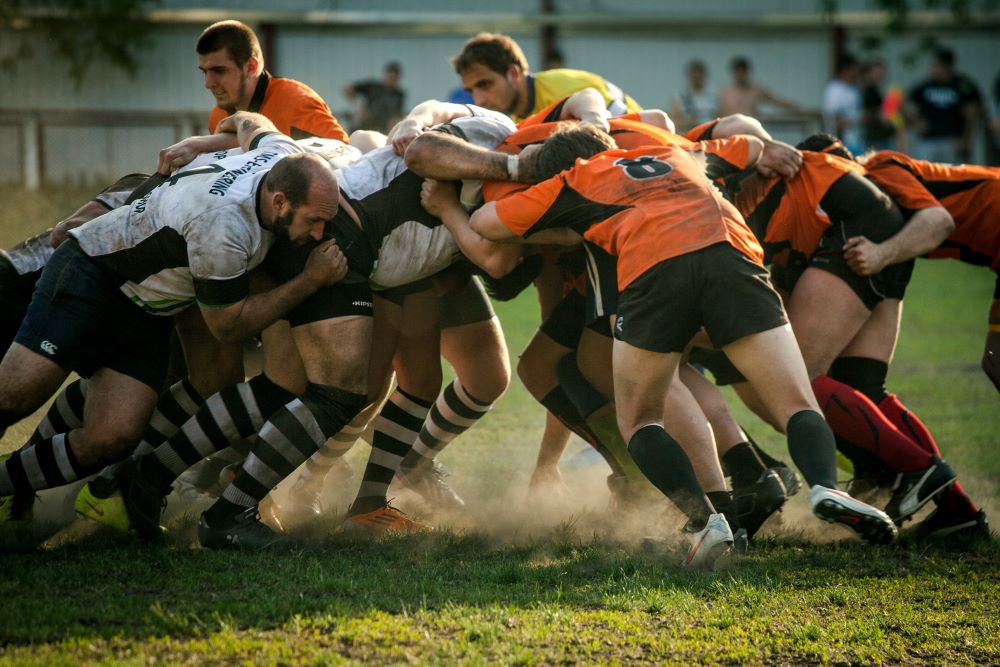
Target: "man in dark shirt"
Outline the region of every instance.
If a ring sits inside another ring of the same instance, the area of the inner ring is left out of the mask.
[[[970,78],[955,71],[955,54],[950,49],[942,48],[937,51],[931,65],[929,79],[916,86],[908,95],[908,119],[915,124],[919,136],[912,154],[918,158],[936,162],[957,163],[969,161],[971,141],[981,105],[981,95],[976,85]]]
[[[401,68],[398,62],[389,62],[385,67],[382,81],[372,80],[357,81],[345,87],[344,92],[345,96],[352,100],[359,95],[363,98],[363,103],[355,129],[373,130],[388,133],[394,124],[404,116],[404,107],[405,91],[397,85],[401,74]]]

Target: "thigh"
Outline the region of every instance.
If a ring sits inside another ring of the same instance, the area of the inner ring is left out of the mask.
[[[240,382],[244,379],[243,358],[243,343],[224,343],[215,338],[205,323],[199,307],[193,306],[174,316],[174,324],[182,345],[190,381],[202,396],[210,396],[225,387]]]
[[[128,454],[140,440],[157,400],[157,393],[151,386],[125,374],[103,367],[89,378],[82,428],[74,432],[72,438],[74,452],[81,465],[88,466],[95,463],[112,462]]]
[[[868,319],[848,345],[843,349],[839,356],[852,357],[862,357],[874,359],[887,363],[891,362],[898,337],[902,306],[902,301],[895,299],[885,299],[877,306]]]
[[[771,330],[742,338],[724,347],[726,354],[754,388],[765,408],[779,424],[786,424],[789,418],[797,412],[807,409],[820,410],[811,389],[810,380],[790,326],[786,325]]]
[[[403,302],[401,329],[392,363],[396,374],[398,387],[424,400],[432,401],[438,396],[442,383],[441,354],[441,331],[439,325],[439,298],[430,290],[407,295]]]
[[[0,364],[0,410],[27,415],[39,407],[58,390],[68,375],[68,371],[55,362],[16,342],[10,345]],[[0,423],[0,430],[5,426]]]
[[[510,380],[510,363],[506,344],[499,320],[495,316],[488,320],[446,328],[441,330],[441,350],[443,355],[452,366],[461,383],[473,396],[482,401],[491,402],[499,398],[507,388]]]
[[[828,272],[809,267],[802,275],[788,301],[787,311],[810,378],[826,373],[831,363],[855,336],[870,316],[870,311],[849,286],[836,276]]]
[[[638,429],[650,423],[663,423],[663,410],[668,391],[682,356],[678,353],[662,353],[641,349],[621,340],[615,340],[613,345],[614,389],[619,427],[623,437],[627,443]]]
[[[612,371],[612,359],[613,339],[609,336],[603,335],[590,328],[585,328],[581,334],[577,350],[577,364],[586,380],[610,401],[614,402],[615,390]]]
[[[292,328],[292,334],[297,348],[301,357],[308,381],[312,383],[331,386],[361,394],[367,394],[369,361],[373,326],[372,317],[355,315],[318,321]]]

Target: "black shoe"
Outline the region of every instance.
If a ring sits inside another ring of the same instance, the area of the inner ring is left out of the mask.
[[[164,491],[140,474],[138,467],[138,459],[131,457],[121,463],[115,474],[115,482],[120,492],[129,521],[130,526],[140,537],[153,540],[160,540],[164,535],[159,521],[165,508],[170,490],[170,486]]]
[[[893,494],[885,509],[886,513],[899,525],[918,511],[921,507],[946,488],[956,479],[957,474],[943,461],[934,456],[931,466],[923,470],[906,473],[899,473],[893,488]]]
[[[989,524],[985,513],[981,508],[976,514],[969,516],[957,516],[944,510],[939,507],[925,519],[916,526],[913,531],[918,539],[945,542],[959,546],[966,546],[973,543],[990,540]]]
[[[763,472],[756,482],[746,487],[734,487],[732,494],[733,500],[733,509],[736,515],[738,526],[744,528],[748,539],[752,539],[761,526],[771,515],[782,507],[786,499],[786,490],[779,476],[772,468]]]
[[[784,487],[786,499],[798,493],[801,488],[801,482],[796,472],[790,467],[786,465],[772,466],[769,470],[773,472],[777,475]]]
[[[288,538],[272,530],[260,521],[258,509],[255,505],[234,516],[233,521],[228,527],[219,529],[209,525],[204,514],[200,517],[198,524],[198,536],[200,544],[204,547],[212,549],[239,549],[260,550],[291,542]]]

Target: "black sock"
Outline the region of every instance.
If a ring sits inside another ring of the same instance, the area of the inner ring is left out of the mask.
[[[859,391],[877,405],[888,395],[885,385],[888,369],[888,363],[876,359],[860,357],[843,357],[835,360],[831,366],[828,376]]]
[[[836,443],[830,427],[819,413],[812,410],[804,410],[795,414],[789,419],[786,430],[789,451],[792,459],[801,472],[810,487],[817,485],[829,488],[836,488],[837,475],[836,464]]]
[[[649,424],[637,430],[628,443],[629,450],[642,473],[687,516],[693,525],[704,526],[713,508],[700,485],[689,459],[679,444],[668,435],[660,424]]]
[[[757,482],[763,472],[767,470],[766,466],[750,444],[746,442],[742,442],[735,445],[726,452],[721,458],[722,467],[726,475],[730,477],[734,488],[749,486]]]
[[[743,429],[748,441],[754,452],[764,465],[768,468],[783,467],[787,467],[786,463],[773,457],[763,450],[747,432]]]
[[[727,491],[706,492],[706,495],[714,508],[716,513],[720,513],[724,515],[728,522],[732,531],[735,532],[740,526],[733,505],[731,493]]]

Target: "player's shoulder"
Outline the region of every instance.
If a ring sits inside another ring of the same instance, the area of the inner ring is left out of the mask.
[[[277,77],[272,77],[268,84],[268,93],[284,97],[288,96],[303,97],[322,99],[318,93],[308,85],[300,81],[294,79]]]

